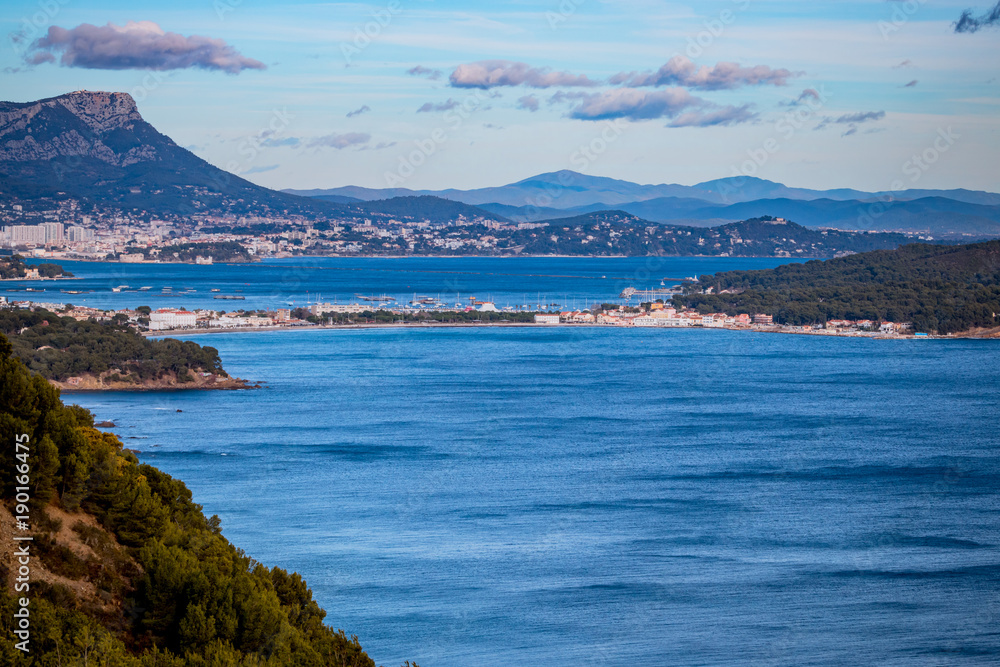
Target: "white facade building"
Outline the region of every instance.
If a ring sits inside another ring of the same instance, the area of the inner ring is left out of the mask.
[[[161,309],[150,313],[150,330],[160,330],[190,327],[195,327],[197,323],[197,316],[194,312],[165,309]]]

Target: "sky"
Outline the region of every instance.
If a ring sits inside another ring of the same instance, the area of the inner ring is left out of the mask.
[[[482,3],[429,0],[388,0],[371,3],[279,3],[256,0],[94,0],[5,0],[0,8],[4,42],[0,50],[0,100],[25,102],[81,89],[129,92],[144,118],[170,138],[217,166],[272,188],[401,187],[416,189],[466,189],[499,185],[562,169],[638,182],[692,184],[730,176],[755,176],[797,187],[862,189],[955,188],[1000,191],[1000,4],[995,0],[831,0],[721,0],[681,3],[646,0],[555,0]]]

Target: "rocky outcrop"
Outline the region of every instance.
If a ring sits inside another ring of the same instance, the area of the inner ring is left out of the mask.
[[[169,373],[160,378],[142,381],[134,381],[121,377],[117,372],[109,371],[98,376],[88,375],[68,378],[62,381],[49,381],[64,392],[142,391],[185,390],[233,390],[262,388],[259,382],[255,384],[242,379],[201,372],[192,373],[186,381],[181,381],[173,373]]]
[[[142,141],[149,133],[158,134],[142,118],[132,97],[126,93],[78,91],[66,95],[26,104],[0,103],[0,161],[14,161],[51,160],[58,157],[90,157],[115,166],[122,167],[159,158],[156,148]]]

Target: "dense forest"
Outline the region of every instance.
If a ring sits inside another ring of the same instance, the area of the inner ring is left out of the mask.
[[[0,279],[13,279],[24,278],[29,265],[24,262],[23,257],[16,255],[0,257]],[[44,278],[65,277],[72,277],[72,274],[64,271],[60,265],[49,263],[42,263],[29,266],[38,270],[40,276]]]
[[[248,251],[239,243],[232,241],[222,241],[218,242],[204,242],[179,244],[163,248],[158,258],[162,261],[169,262],[194,262],[198,255],[205,258],[211,257],[214,262],[227,263],[245,263],[254,260]]]
[[[300,576],[255,562],[221,536],[218,517],[206,518],[185,485],[151,466],[140,464],[115,436],[95,430],[92,414],[80,407],[63,405],[57,389],[18,361],[7,338],[0,335],[0,433],[3,469],[12,472],[1,477],[3,525],[14,527],[11,512],[25,513],[15,505],[15,466],[24,465],[30,480],[31,577],[28,590],[14,593],[15,562],[9,548],[0,552],[0,574],[5,584],[0,592],[0,664],[33,666],[98,665],[105,667],[324,667],[332,665],[375,667],[356,639],[323,625],[325,614]],[[14,647],[14,615],[22,595],[30,599],[30,653],[23,654]],[[15,444],[27,435],[28,451],[19,455]]]
[[[961,246],[907,245],[894,250],[880,250],[836,259],[784,265],[774,269],[753,271],[732,271],[699,277],[699,282],[686,288],[687,294],[674,296],[675,305],[695,308],[701,312],[760,313],[773,315],[778,323],[797,325],[821,323],[831,319],[869,319],[875,321],[911,322],[915,330],[945,334],[1000,326],[1000,240]]]
[[[151,340],[144,338],[128,326],[124,314],[109,322],[80,321],[43,310],[19,310],[0,310],[0,332],[10,337],[14,352],[31,370],[48,379],[59,381],[76,376],[98,376],[112,370],[117,371],[113,380],[139,382],[158,379],[169,373],[174,374],[182,382],[190,378],[190,373],[201,371],[226,377],[216,348],[171,339]]]

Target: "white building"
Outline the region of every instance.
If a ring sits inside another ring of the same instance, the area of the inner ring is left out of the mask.
[[[150,324],[149,328],[153,331],[189,327],[195,327],[197,323],[197,316],[194,312],[165,309],[161,309],[150,313]]]
[[[534,321],[536,324],[557,325],[560,323],[560,316],[556,314],[536,314],[534,317]]]
[[[11,244],[34,244],[41,245],[45,243],[45,227],[41,225],[15,225],[6,228],[8,240]]]
[[[44,230],[45,238],[45,242],[61,242],[64,238],[64,226],[62,223],[52,222],[47,222],[40,225]]]
[[[309,307],[310,313],[314,316],[319,317],[326,313],[353,314],[364,312],[366,310],[372,310],[372,307],[359,304],[342,304],[318,303],[313,304]]]
[[[90,241],[94,239],[94,230],[78,226],[72,226],[67,229],[67,240],[72,243],[76,243]]]

